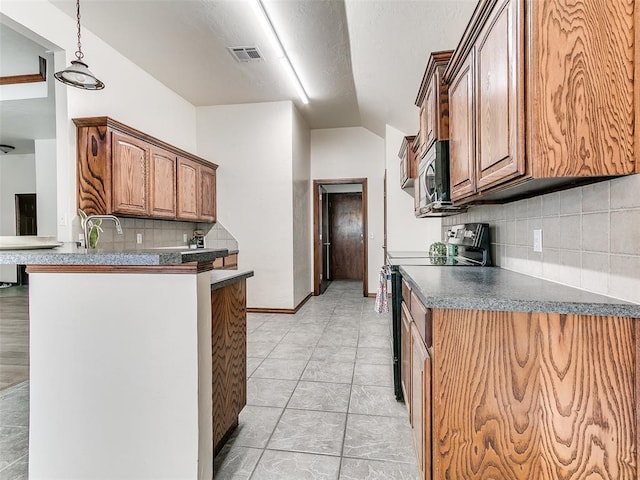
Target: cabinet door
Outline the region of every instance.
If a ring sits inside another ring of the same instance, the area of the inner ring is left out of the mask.
[[[421,471],[423,479],[431,479],[431,359],[414,322],[411,326],[412,341],[411,360],[411,397],[412,429],[418,465]]]
[[[450,175],[451,197],[453,201],[460,199],[475,193],[475,143],[473,91],[473,68],[474,54],[472,50],[457,75],[452,79],[449,90],[450,121],[449,126],[450,150]]]
[[[400,159],[400,182],[401,188],[404,188],[408,180],[409,176],[408,153],[411,147],[408,147],[403,153],[402,157]]]
[[[178,205],[177,214],[177,218],[187,220],[198,220],[198,213],[197,208],[198,204],[199,176],[199,164],[190,160],[185,159],[178,157],[177,178],[177,201]]]
[[[437,91],[436,78],[434,74],[426,91],[423,107],[421,110],[421,115],[425,117],[421,120],[421,125],[424,129],[424,145],[423,154],[427,151],[436,139],[437,107]]]
[[[199,220],[205,222],[215,222],[216,218],[216,173],[215,169],[200,164],[200,183],[199,206]]]
[[[507,0],[494,10],[481,32],[476,45],[476,110],[477,160],[476,165],[477,189],[482,190],[486,187],[500,183],[525,173],[523,143],[519,138],[523,102],[522,97],[520,60],[522,56],[519,50],[517,12],[518,0]]]
[[[176,156],[170,152],[160,149],[156,147],[152,147],[150,157],[150,213],[152,217],[172,219],[176,217]]]
[[[148,180],[149,151],[145,142],[123,134],[112,132],[112,211],[117,214],[147,216],[149,210],[147,190]]]
[[[411,326],[412,320],[406,304],[403,301],[401,308],[401,386],[406,407],[407,407],[410,423],[412,423],[411,398]]]

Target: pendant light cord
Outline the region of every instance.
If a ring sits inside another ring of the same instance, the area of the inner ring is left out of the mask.
[[[84,56],[84,55],[81,50],[81,34],[80,11],[80,0],[76,0],[77,25],[77,37],[78,41],[77,43],[78,49],[75,53],[76,58],[81,61]]]

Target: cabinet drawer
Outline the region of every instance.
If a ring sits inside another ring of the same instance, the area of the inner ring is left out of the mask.
[[[238,255],[236,254],[231,254],[226,257],[224,257],[224,268],[227,269],[232,269],[237,268],[238,262]]]
[[[215,258],[213,262],[213,268],[216,269],[220,269],[224,268],[224,258],[222,257],[217,257],[219,258]]]
[[[429,350],[432,346],[432,327],[431,310],[426,308],[413,292],[411,292],[411,300],[410,307],[411,315],[416,325],[418,332]]]
[[[404,301],[410,309],[410,302],[411,288],[405,280],[403,278],[402,283],[402,296]]]

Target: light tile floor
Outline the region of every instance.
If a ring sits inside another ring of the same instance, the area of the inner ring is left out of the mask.
[[[248,404],[241,413],[239,426],[215,459],[215,480],[308,480],[417,480],[418,476],[410,429],[404,404],[396,402],[392,386],[390,314],[375,314],[373,299],[362,298],[360,282],[333,282],[324,295],[311,298],[296,315],[248,314]],[[0,391],[0,480],[26,480],[28,476],[28,381]]]
[[[362,297],[361,282],[332,282],[325,295],[311,298],[296,315],[248,314],[248,404],[240,414],[240,424],[215,460],[215,480],[396,480],[416,480],[418,476],[411,433],[404,404],[396,402],[393,392],[390,314],[375,314],[373,299]]]
[[[28,476],[28,456],[29,416],[29,395],[28,380],[0,391],[0,480],[26,480]]]

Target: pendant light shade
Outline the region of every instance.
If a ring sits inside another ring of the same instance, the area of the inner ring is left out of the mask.
[[[88,66],[83,62],[79,60],[73,60],[68,67],[61,71],[55,73],[55,78],[65,84],[87,90],[99,90],[104,88],[104,83],[95,77],[88,68]]]
[[[99,90],[104,88],[104,83],[95,77],[89,69],[87,64],[82,61],[84,55],[81,49],[81,36],[80,9],[79,0],[76,0],[77,26],[77,42],[78,50],[75,52],[76,60],[71,61],[71,65],[61,71],[55,73],[55,78],[65,84],[87,90]]]

